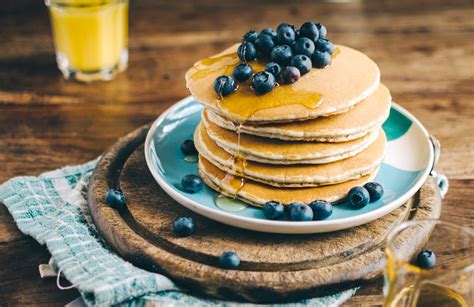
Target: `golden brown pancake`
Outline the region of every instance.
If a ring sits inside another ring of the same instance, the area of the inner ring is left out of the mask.
[[[330,116],[304,121],[298,121],[290,123],[280,124],[255,125],[243,123],[240,127],[240,132],[263,137],[294,141],[340,142],[356,139],[365,135],[376,127],[379,126],[388,118],[391,104],[391,96],[387,87],[381,84],[377,90],[370,96],[365,99],[346,112]],[[207,119],[225,129],[236,131],[239,124],[231,121],[209,110],[205,110],[205,115]]]
[[[344,159],[355,155],[365,149],[376,140],[379,133],[379,127],[368,134],[358,139],[340,143],[303,142],[297,141],[284,141],[276,139],[264,138],[241,133],[239,142],[239,137],[235,132],[224,129],[209,121],[203,113],[202,121],[210,138],[220,147],[227,151],[230,155],[241,157],[247,160],[280,165],[285,164],[320,164],[332,162]]]
[[[201,156],[223,171],[229,173],[234,174],[277,187],[308,187],[332,184],[357,179],[372,172],[378,168],[384,157],[385,141],[385,134],[381,132],[377,140],[365,150],[353,157],[332,163],[315,165],[278,165],[247,161],[243,163],[235,161],[234,157],[218,146],[207,134],[205,128],[201,124],[200,129],[196,129],[194,137],[195,145]]]
[[[240,84],[239,89],[230,95],[220,99],[214,91],[213,86],[215,80],[218,76],[231,74],[233,69],[239,62],[236,52],[238,45],[234,45],[216,56],[196,62],[194,66],[186,73],[187,86],[194,98],[215,112],[235,122],[269,123],[311,119],[341,112],[347,110],[357,103],[369,96],[378,88],[380,80],[380,73],[376,64],[364,54],[346,46],[338,45],[331,64],[323,69],[313,69],[291,85],[282,85],[275,88],[269,93],[262,95],[256,95],[250,88],[248,83]],[[263,70],[263,63],[251,62],[255,71]]]
[[[350,189],[355,186],[359,186],[364,184],[372,179],[376,176],[377,171],[356,180],[347,181],[339,184],[316,187],[302,188],[277,188],[261,183],[256,182],[249,179],[244,179],[244,184],[242,185],[242,178],[229,175],[222,171],[200,155],[199,160],[199,172],[201,177],[207,185],[218,192],[228,196],[237,198],[252,205],[261,206],[269,201],[277,201],[286,205],[292,202],[298,202],[309,203],[314,200],[325,200],[329,202],[336,202],[342,200]]]

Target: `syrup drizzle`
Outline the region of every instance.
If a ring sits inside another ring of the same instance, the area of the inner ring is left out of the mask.
[[[237,135],[237,148],[235,156],[233,156],[232,173],[227,173],[222,180],[222,184],[231,187],[234,202],[223,202],[225,196],[221,194],[217,196],[215,202],[217,206],[225,210],[232,211],[238,211],[242,210],[242,204],[235,201],[239,192],[241,191],[245,184],[244,174],[247,163],[246,159],[241,155],[241,128],[245,123],[249,119],[256,113],[262,110],[291,105],[302,105],[310,109],[316,109],[323,101],[323,95],[310,89],[303,89],[299,88],[294,84],[281,86],[277,86],[269,93],[262,95],[258,95],[250,88],[250,80],[241,84],[235,92],[228,96],[224,97],[218,97],[217,103],[218,107],[232,114],[237,118],[239,118],[238,125],[235,130]],[[194,82],[204,79],[206,83],[211,84],[219,75],[231,75],[234,68],[240,61],[236,52],[215,57],[212,57],[204,59],[196,63],[190,76],[190,80]],[[265,63],[257,60],[249,62],[255,72],[263,71],[265,67]],[[336,48],[332,56],[333,60],[340,53],[340,49]],[[312,73],[318,73],[318,69],[312,69]],[[211,85],[208,89],[215,95]]]

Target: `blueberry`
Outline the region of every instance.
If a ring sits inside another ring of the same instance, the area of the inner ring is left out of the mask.
[[[270,62],[266,65],[265,70],[265,71],[269,72],[274,75],[275,79],[277,79],[280,77],[282,70],[280,65],[275,62]]]
[[[253,74],[253,70],[251,66],[248,64],[238,64],[233,70],[233,78],[240,82],[243,82],[249,79],[250,79]]]
[[[279,44],[286,45],[292,45],[294,42],[296,37],[295,33],[294,28],[292,25],[286,24],[280,24],[277,29],[277,37],[276,39]]]
[[[273,48],[271,52],[271,56],[270,56],[272,61],[277,63],[281,65],[288,65],[293,55],[293,52],[290,46],[286,45],[278,45]]]
[[[330,64],[332,59],[330,53],[318,51],[316,50],[311,57],[312,65],[313,67],[318,68],[323,68]]]
[[[258,51],[266,57],[270,56],[270,54],[275,45],[273,38],[270,36],[265,34],[261,34],[257,39],[255,43],[257,50]]]
[[[264,94],[270,92],[276,85],[276,80],[273,74],[270,73],[266,71],[262,71],[255,74],[251,81],[253,89],[259,94]]]
[[[268,35],[273,38],[275,39],[276,37],[276,33],[273,29],[269,28],[265,28],[259,33],[261,34]]]
[[[220,96],[227,96],[233,92],[237,89],[237,83],[234,78],[233,78],[229,76],[220,76],[215,80],[214,85],[214,89],[216,93]]]
[[[302,37],[300,35],[300,30],[298,29],[293,30],[295,31],[295,42],[298,38]]]
[[[299,70],[301,75],[303,75],[307,73],[311,70],[312,64],[311,60],[308,56],[300,54],[298,54],[291,59],[290,65],[295,67]]]
[[[265,203],[263,208],[263,212],[267,219],[275,220],[282,216],[284,212],[284,206],[280,203],[274,201],[270,201],[266,203]]]
[[[327,30],[325,26],[323,24],[317,23],[316,26],[318,28],[319,34],[319,38],[323,38],[322,39],[326,38],[327,34]]]
[[[329,202],[322,200],[316,200],[312,202],[309,205],[313,212],[313,219],[316,220],[322,220],[326,219],[330,216],[331,216],[333,211],[333,207]]]
[[[198,176],[193,174],[188,174],[183,177],[181,182],[183,190],[186,192],[191,193],[195,193],[200,191],[203,187],[203,183],[202,179]]]
[[[292,203],[291,206],[290,219],[293,221],[311,221],[313,218],[313,213],[310,207],[302,203]]]
[[[287,66],[283,72],[283,78],[285,82],[286,83],[290,84],[295,82],[300,79],[301,74],[297,67],[291,66]]]
[[[257,51],[255,45],[251,42],[244,41],[238,48],[237,53],[241,61],[245,62],[254,60],[256,57]]]
[[[183,142],[180,147],[181,150],[184,155],[197,155],[198,153],[196,149],[195,145],[193,141],[188,139]]]
[[[316,50],[324,52],[324,51],[330,53],[328,54],[333,54],[335,47],[329,40],[323,39],[318,39],[315,43],[315,48]]]
[[[284,209],[286,214],[291,215],[291,210],[293,206],[294,205],[301,204],[297,202],[294,202],[289,204],[283,207],[285,207]]]
[[[112,189],[108,190],[105,196],[105,201],[110,207],[118,209],[124,208],[126,205],[126,201],[125,197],[123,193],[120,189],[116,188],[110,188]]]
[[[234,269],[240,266],[240,258],[237,253],[229,251],[226,251],[221,254],[219,258],[219,265],[223,268],[230,269]]]
[[[312,55],[315,50],[315,46],[313,40],[312,42],[309,38],[303,37],[297,40],[295,45],[294,48],[294,52],[297,54],[301,54],[305,55],[309,57]]]
[[[252,30],[252,31],[247,32],[243,37],[242,41],[248,42],[252,42],[253,43],[258,38],[258,34],[257,32]]]
[[[312,22],[305,22],[300,28],[300,37],[305,37],[311,40],[312,41],[316,41],[319,37],[319,31],[316,25]]]
[[[191,235],[194,234],[196,226],[195,221],[192,217],[178,217],[173,223],[173,230],[174,234],[180,237],[186,237]]]
[[[378,183],[374,182],[369,182],[364,185],[370,196],[370,202],[374,202],[382,198],[383,194],[384,194],[384,190],[382,185]]]
[[[353,187],[349,192],[347,197],[348,197],[349,204],[354,208],[361,208],[366,206],[369,202],[370,196],[367,190],[363,187],[357,186],[358,187]]]
[[[424,269],[431,269],[435,266],[436,262],[436,256],[434,252],[430,250],[422,250],[417,256],[416,261],[416,265]]]

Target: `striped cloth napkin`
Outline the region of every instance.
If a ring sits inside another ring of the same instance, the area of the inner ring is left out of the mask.
[[[57,275],[58,288],[63,289],[74,287],[78,289],[85,303],[90,306],[106,306],[115,304],[130,305],[146,305],[150,303],[157,305],[196,306],[246,306],[250,304],[228,302],[195,297],[186,293],[165,276],[140,269],[116,255],[100,236],[91,219],[86,199],[88,182],[99,159],[96,159],[82,165],[66,167],[41,174],[37,177],[15,177],[0,186],[0,201],[5,204],[20,230],[46,246],[52,255],[52,264],[39,266],[43,275]],[[334,295],[306,300],[296,303],[279,306],[338,306],[351,297],[357,289],[350,289]],[[71,283],[68,287],[59,284],[59,275],[64,277]]]

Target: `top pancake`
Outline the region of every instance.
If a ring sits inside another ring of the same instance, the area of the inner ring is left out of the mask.
[[[379,126],[386,120],[389,115],[391,103],[391,96],[387,87],[381,84],[377,90],[370,96],[357,104],[347,112],[326,117],[319,118],[311,120],[280,124],[253,125],[247,123],[240,125],[240,132],[252,135],[269,138],[274,138],[291,141],[342,142],[362,137],[377,126]],[[220,127],[230,130],[236,131],[239,124],[231,121],[209,110],[205,110],[205,117]]]
[[[236,52],[237,44],[217,55],[197,62],[186,74],[187,86],[194,98],[215,112],[235,122],[260,123],[287,122],[298,120],[306,120],[346,111],[354,105],[369,96],[378,88],[380,80],[380,74],[378,66],[364,54],[346,46],[338,45],[331,64],[323,69],[313,69],[293,84],[278,86],[269,93],[262,95],[257,95],[251,90],[248,82],[239,85],[239,90],[220,100],[213,88],[214,80],[220,75],[231,75],[233,69],[239,62]],[[250,63],[256,72],[264,69],[262,64],[254,61]]]

